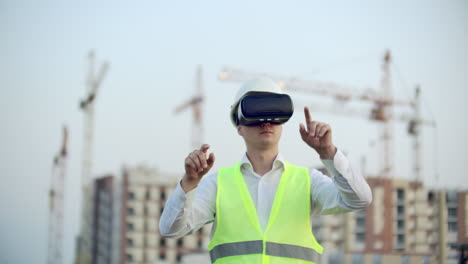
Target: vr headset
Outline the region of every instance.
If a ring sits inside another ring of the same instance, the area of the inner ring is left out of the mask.
[[[288,121],[291,117],[293,115],[294,109],[292,101],[289,95],[285,94],[265,93],[251,93],[243,96],[240,100],[237,111],[237,117],[234,112],[234,119],[237,125],[252,126],[260,125],[262,123],[268,122],[274,124],[282,124]]]

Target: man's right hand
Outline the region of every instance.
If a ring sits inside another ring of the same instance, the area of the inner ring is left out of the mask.
[[[216,158],[212,152],[207,158],[207,152],[210,147],[208,144],[203,144],[199,150],[195,150],[188,155],[185,160],[185,174],[181,182],[181,186],[185,192],[187,192],[195,188],[198,184],[201,179],[212,167]]]

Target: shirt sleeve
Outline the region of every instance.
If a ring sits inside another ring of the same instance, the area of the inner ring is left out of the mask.
[[[316,214],[337,214],[366,208],[372,202],[372,193],[369,186],[360,172],[354,169],[344,154],[339,149],[332,160],[322,160],[325,167],[331,176],[330,178],[314,168],[310,170],[311,184],[312,213]]]
[[[169,196],[160,219],[159,228],[161,235],[166,237],[177,238],[190,234],[199,229],[206,224],[214,221],[215,210],[216,206],[217,178],[217,173],[214,173],[207,176],[202,179],[197,188],[186,193],[184,191],[179,183],[173,193]]]

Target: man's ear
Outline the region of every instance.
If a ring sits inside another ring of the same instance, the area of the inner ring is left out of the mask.
[[[242,126],[238,125],[237,127],[237,131],[240,136],[244,136],[242,134]]]

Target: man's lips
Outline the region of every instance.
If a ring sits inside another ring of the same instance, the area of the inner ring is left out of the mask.
[[[263,131],[262,130],[260,134],[273,134],[273,131],[267,130]]]

